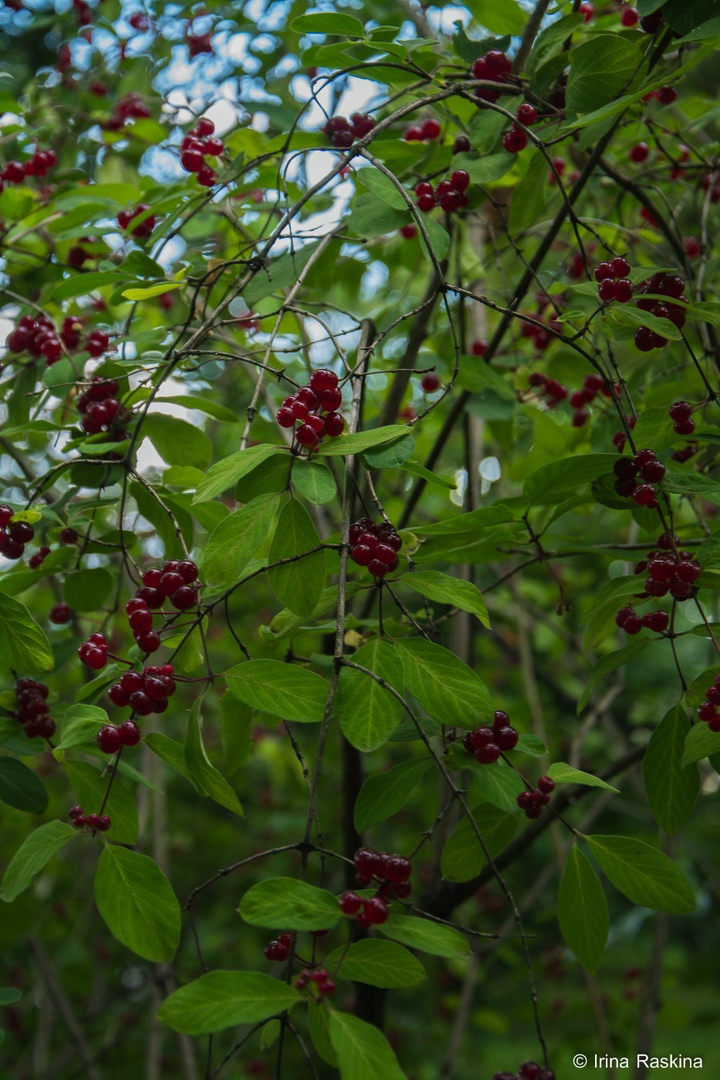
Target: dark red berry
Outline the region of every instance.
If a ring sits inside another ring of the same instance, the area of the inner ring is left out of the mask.
[[[96,738],[99,747],[101,751],[108,754],[112,754],[118,751],[123,743],[122,738],[117,727],[110,725],[105,725],[99,731]]]

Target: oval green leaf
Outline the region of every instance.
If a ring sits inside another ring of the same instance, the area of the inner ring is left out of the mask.
[[[607,902],[600,881],[586,856],[574,845],[568,854],[558,896],[557,913],[561,931],[566,943],[584,967],[591,971],[595,970],[604,952],[609,928],[609,916]]]
[[[290,1008],[303,998],[296,990],[265,974],[252,972],[217,971],[207,973],[188,985],[177,990],[166,999],[157,1015],[158,1019],[172,1030],[191,1035],[208,1034],[241,1024],[258,1023]]]
[[[673,861],[663,853],[640,840],[619,836],[585,836],[603,871],[614,886],[634,903],[656,910],[672,913],[692,912],[696,906],[694,893],[687,880]]]
[[[159,962],[172,960],[179,944],[181,925],[180,905],[168,880],[153,859],[120,846],[107,844],[101,855],[95,879],[95,898],[100,914],[115,938],[132,951],[147,960]]]
[[[340,963],[338,973],[341,977],[380,988],[388,989],[412,986],[426,978],[425,968],[410,951],[398,943],[375,938],[367,938],[350,945],[347,949],[343,946],[339,947],[324,958],[323,965],[329,969]]]
[[[237,665],[228,671],[225,677],[230,691],[235,697],[249,705],[283,719],[310,723],[322,720],[329,690],[327,681],[312,671],[279,661],[266,659],[260,659]]]
[[[315,930],[332,929],[340,919],[340,911],[337,898],[331,893],[294,878],[278,877],[260,882],[250,888],[243,897],[238,910],[243,919],[252,925],[291,930]]]

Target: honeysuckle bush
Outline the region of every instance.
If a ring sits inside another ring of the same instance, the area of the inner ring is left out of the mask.
[[[455,8],[362,2],[310,12],[300,3],[157,7],[75,1],[70,9],[8,1],[0,12],[0,248],[2,283],[0,582],[0,796],[3,812],[3,1068],[18,1077],[257,1076],[363,1078],[563,1077],[575,1053],[713,1055],[707,1004],[714,980],[715,811],[720,763],[720,653],[715,628],[720,562],[717,404],[720,310],[715,288],[720,171],[715,104],[720,18],[712,0],[599,4],[475,2]]]

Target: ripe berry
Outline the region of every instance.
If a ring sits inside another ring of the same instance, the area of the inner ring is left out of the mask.
[[[60,603],[53,606],[49,614],[50,621],[58,625],[63,625],[68,623],[72,617],[72,609],[66,604]]]
[[[644,142],[640,142],[631,148],[629,155],[632,162],[640,164],[647,160],[650,152],[649,146]]]
[[[339,906],[342,912],[347,915],[354,915],[360,910],[363,905],[363,899],[355,893],[351,892],[344,892],[339,900]]]
[[[538,790],[544,794],[551,794],[555,789],[555,782],[547,775],[539,777],[537,784]]]
[[[440,136],[441,130],[441,125],[436,119],[432,118],[425,121],[421,130],[421,136],[423,140],[431,140],[436,139]]]
[[[664,465],[659,461],[651,461],[642,468],[642,475],[644,480],[648,483],[657,483],[663,479],[666,470]]]
[[[505,726],[494,729],[494,744],[502,751],[510,751],[516,747],[519,737],[518,732],[511,726]]]
[[[621,14],[621,24],[623,27],[630,28],[636,26],[639,20],[639,13],[634,7],[623,7]]]
[[[135,635],[137,643],[140,649],[146,653],[151,653],[157,650],[160,646],[160,639],[158,634],[153,631],[146,631]]]
[[[394,855],[385,860],[383,871],[385,878],[393,884],[397,884],[405,881],[409,878],[412,867],[410,860],[402,856]]]
[[[610,262],[601,262],[593,269],[593,276],[598,283],[608,280],[614,279],[615,275],[613,268]]]
[[[615,281],[608,278],[600,282],[598,289],[598,298],[604,302],[610,302],[616,298],[616,285]]]
[[[364,901],[363,910],[364,917],[370,925],[379,925],[385,922],[389,915],[388,907],[380,897],[370,897]]]
[[[97,742],[101,751],[108,754],[112,754],[118,751],[123,743],[122,737],[119,732],[118,728],[112,725],[106,725],[101,728],[97,734]]]
[[[509,153],[516,154],[523,150],[527,145],[528,137],[523,130],[514,126],[511,130],[504,135],[502,141],[503,148]]]
[[[390,568],[387,564],[374,557],[368,565],[368,569],[371,574],[377,578],[382,578],[389,572]]]
[[[490,764],[496,762],[500,755],[500,749],[493,741],[487,745],[479,747],[474,751],[475,760],[482,764]]]
[[[692,411],[692,406],[689,402],[683,401],[676,401],[668,409],[668,414],[671,419],[676,422],[684,422],[690,418]]]
[[[669,624],[669,616],[667,612],[660,610],[647,613],[642,616],[642,622],[644,626],[653,631],[661,633],[665,631]]]
[[[111,828],[112,822],[111,818],[107,815],[100,815],[97,820],[96,829],[101,832],[107,831]]]
[[[121,739],[122,745],[129,746],[134,746],[140,741],[141,733],[137,724],[132,720],[126,720],[116,728]]]
[[[466,136],[460,135],[454,140],[452,151],[453,155],[464,152],[469,152],[472,148],[470,141]]]
[[[609,264],[613,271],[614,276],[617,278],[625,278],[631,269],[631,265],[626,258],[619,256],[612,258]]]
[[[537,112],[535,108],[532,104],[525,102],[518,107],[516,114],[516,119],[521,123],[527,126],[533,125],[537,119]]]
[[[470,175],[464,170],[455,170],[450,176],[449,181],[454,191],[458,193],[462,193],[466,191],[470,183]]]

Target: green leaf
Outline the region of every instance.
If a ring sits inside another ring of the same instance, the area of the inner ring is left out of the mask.
[[[100,914],[115,938],[133,952],[147,960],[159,962],[172,960],[179,944],[181,925],[180,905],[167,878],[156,863],[149,857],[113,844],[106,844],[100,859],[95,880],[95,899]]]
[[[507,813],[516,815],[520,812],[517,803],[517,795],[524,789],[524,785],[518,773],[513,769],[499,763],[488,765],[483,765],[476,762],[471,758],[467,758],[467,764],[473,771],[473,794],[476,801],[485,801]],[[462,750],[457,752],[467,757],[466,752]]]
[[[622,325],[637,328],[641,326],[646,326],[665,338],[673,340],[681,340],[683,336],[682,332],[668,319],[654,315],[650,312],[645,312],[638,308],[623,305],[611,307],[606,314],[612,321]]]
[[[362,463],[371,470],[375,470],[398,467],[410,458],[415,449],[416,441],[412,434],[408,434],[394,442],[375,449],[366,451],[361,455]]]
[[[504,0],[500,3],[496,0],[468,0],[466,5],[478,23],[493,33],[502,34],[518,35],[522,33],[527,17],[526,12],[513,0]]]
[[[583,16],[578,13],[573,13],[551,23],[538,35],[527,62],[526,69],[528,76],[532,79],[542,65],[546,63],[558,53],[564,50],[565,44],[575,28],[583,24]]]
[[[638,77],[644,66],[643,54],[633,41],[618,34],[595,33],[591,39],[577,46],[571,51],[566,100],[568,109],[580,113],[588,113],[607,104],[630,88],[628,83]]]
[[[337,898],[331,893],[294,878],[278,877],[262,881],[251,887],[243,897],[238,910],[242,918],[250,925],[291,930],[315,930],[332,929],[337,923],[341,916]]]
[[[480,156],[474,154],[470,152],[456,155],[453,159],[453,166],[467,171],[473,183],[484,184],[500,179],[515,165],[515,156],[502,151],[502,152]]]
[[[117,775],[113,778],[104,811],[112,818],[112,840],[118,843],[132,845],[137,842],[139,827],[137,810],[134,799]],[[85,761],[66,761],[65,766],[69,779],[75,793],[77,803],[83,806],[86,812],[99,812],[105,798],[110,778]]]
[[[472,824],[467,818],[463,818],[445,844],[441,858],[441,869],[444,879],[456,882],[462,882],[470,880],[478,875],[487,863],[486,857]],[[510,814],[491,804],[480,804],[472,808],[472,814],[491,858],[499,854],[515,836],[519,820],[517,813]]]
[[[308,1026],[312,1043],[319,1057],[334,1068],[338,1068],[337,1056],[332,1046],[329,1033],[330,1011],[324,1007],[322,1002],[318,1001],[317,1003],[308,1002]]]
[[[426,972],[422,965],[411,952],[397,943],[376,938],[367,938],[352,944],[348,947],[340,946],[323,959],[324,966],[329,969],[340,963],[338,973],[341,977],[373,986],[387,989],[413,986],[426,978]]]
[[[363,25],[359,19],[349,14],[327,11],[301,15],[291,21],[290,28],[294,31],[301,34],[315,34],[334,35],[342,37],[357,37],[362,38],[364,34]]]
[[[512,234],[521,232],[531,225],[545,209],[546,205],[545,186],[545,180],[548,170],[548,163],[546,158],[539,148],[535,148],[526,172],[513,191],[510,207],[509,227]]]
[[[706,723],[698,722],[688,732],[685,740],[684,751],[681,764],[685,766],[712,756],[720,752],[720,733],[712,732]]]
[[[552,503],[559,501],[558,496],[572,490],[577,489],[607,473],[611,473],[617,456],[606,454],[591,454],[571,457],[552,462],[539,468],[525,480],[523,493],[528,502],[536,502],[544,496],[551,496],[545,500]]]
[[[386,772],[369,777],[363,785],[354,806],[354,824],[356,830],[359,834],[392,817],[404,806],[411,794],[432,764],[428,759],[415,759],[403,762]]]
[[[292,483],[295,490],[314,505],[323,505],[334,500],[337,495],[337,484],[329,468],[322,463],[299,458],[294,463],[292,473]]]
[[[556,783],[580,784],[585,786],[602,788],[619,794],[619,790],[603,780],[588,773],[574,768],[562,762],[555,762],[549,768],[547,773]]]
[[[450,238],[449,234],[442,224],[429,217],[425,217],[423,222],[432,250],[437,261],[443,260],[448,254],[450,247]],[[430,260],[430,252],[425,242],[424,238],[421,234],[422,251]]]
[[[201,713],[202,697],[196,699],[191,708],[185,745],[185,763],[188,774],[195,786],[204,794],[212,798],[215,802],[234,813],[242,816],[243,810],[236,793],[228,782],[209,760],[202,738],[202,718]]]
[[[329,1027],[330,1036],[339,1064],[341,1080],[406,1080],[393,1051],[382,1032],[376,1027],[349,1014],[333,1011],[330,1016]]]
[[[12,988],[0,988],[0,1005],[4,1006],[15,1003],[21,999],[22,995],[19,990]]]
[[[364,239],[396,232],[401,226],[409,223],[411,219],[407,211],[398,211],[368,192],[357,196],[353,201],[353,208],[345,220],[345,226],[349,232]]]
[[[45,788],[39,777],[21,761],[7,756],[1,756],[0,761],[0,800],[16,809],[34,814],[42,814],[46,808],[48,803],[48,796]]]
[[[210,500],[221,494],[255,469],[264,461],[276,454],[287,454],[286,450],[278,446],[267,444],[260,444],[236,452],[213,465],[207,472],[206,478],[199,486],[193,500],[194,503]]]
[[[546,746],[540,738],[536,736],[525,734],[520,734],[515,748],[515,752],[521,752],[533,757],[541,757],[548,753]]]
[[[49,294],[53,301],[57,301],[86,295],[103,286],[118,283],[123,280],[124,275],[116,271],[99,271],[76,275],[62,281],[53,288]]]
[[[241,508],[232,512],[215,528],[208,539],[203,558],[203,575],[207,584],[218,589],[227,589],[238,582],[244,569],[267,537],[279,505],[278,496],[274,494],[263,494]]]
[[[169,465],[184,466],[194,466],[201,469],[209,465],[212,457],[212,444],[203,430],[185,420],[172,416],[153,412],[146,415],[143,422],[142,431],[148,437],[159,454]]]
[[[293,988],[265,974],[253,972],[215,971],[206,974],[171,994],[158,1011],[157,1018],[172,1030],[191,1035],[208,1034],[241,1024],[255,1024],[283,1012],[302,1000],[301,995]]]
[[[458,931],[450,927],[422,918],[392,914],[380,928],[382,934],[409,947],[433,955],[454,959],[467,957],[470,951],[466,938]]]
[[[184,744],[178,742],[158,732],[148,732],[143,738],[143,744],[175,772],[190,782],[201,795],[205,794],[198,782],[190,773],[186,764]]]
[[[229,670],[225,676],[229,689],[234,696],[253,707],[284,719],[312,723],[323,719],[329,688],[327,681],[314,672],[291,664],[269,659],[260,659],[239,664]]]
[[[56,852],[79,832],[71,825],[60,821],[54,820],[39,827],[26,838],[11,860],[5,872],[0,889],[0,899],[6,902],[11,902],[25,890]]]
[[[408,434],[408,429],[406,425],[390,425],[366,431],[344,435],[321,444],[317,453],[324,456],[334,456],[355,454],[393,441]]]
[[[624,666],[645,648],[650,643],[651,639],[636,641],[624,648],[610,653],[603,657],[594,665],[588,682],[577,704],[577,713],[581,713],[588,705],[597,682],[613,671]]]
[[[402,720],[403,707],[401,702],[375,680],[363,672],[344,666],[341,670],[335,709],[342,732],[351,745],[363,752],[370,752],[384,743]],[[403,683],[403,664],[397,648],[378,638],[374,638],[361,647],[352,657],[352,662],[359,664],[376,674],[401,694]]]
[[[431,717],[444,724],[472,729],[478,725],[479,720],[490,715],[491,709],[490,697],[485,685],[473,671],[450,651],[438,645],[420,639],[407,639],[397,643],[396,648],[401,652],[406,686]]]
[[[51,671],[55,665],[50,645],[43,631],[31,616],[27,608],[13,597],[3,594],[0,606],[0,660],[4,661],[9,667],[25,674],[33,674]]]
[[[600,881],[586,856],[574,845],[568,853],[558,895],[557,914],[561,932],[566,943],[584,967],[591,971],[595,970],[604,952],[609,929],[609,916],[607,903]]]
[[[298,500],[291,498],[286,503],[279,514],[268,556],[268,564],[294,557],[296,561],[269,569],[267,576],[269,584],[280,603],[296,614],[305,617],[311,616],[317,605],[325,583],[325,552],[321,550],[311,555],[305,554],[320,546],[320,540],[308,512]]]
[[[0,215],[8,222],[17,222],[26,217],[33,209],[35,204],[33,196],[28,187],[9,187],[0,193]]]
[[[263,265],[243,292],[242,297],[249,308],[253,308],[260,299],[294,285],[315,250],[316,242],[309,242],[296,251],[289,251],[276,258],[265,260]],[[332,248],[326,257],[332,258]]]
[[[673,913],[692,912],[696,905],[693,890],[680,870],[668,856],[640,840],[621,836],[585,836],[603,871],[614,886],[634,903],[652,909]]]
[[[99,707],[80,704],[74,704],[67,709],[63,720],[59,743],[56,747],[56,751],[63,751],[73,747],[94,741],[101,727],[109,723],[109,719],[105,710]]]
[[[97,611],[107,599],[112,591],[114,583],[113,577],[109,571],[103,568],[92,568],[77,571],[68,575],[64,583],[64,598],[73,610],[79,612]]]
[[[125,298],[132,301],[139,301],[152,298],[183,287],[183,282],[164,281],[160,283],[139,288],[136,287],[128,288],[122,291],[121,295]]]
[[[651,736],[643,761],[643,779],[648,802],[658,824],[667,834],[673,834],[679,829],[691,813],[699,789],[699,774],[696,765],[683,765],[684,747],[691,728],[686,710],[678,705],[669,711]]]
[[[476,615],[482,624],[489,628],[490,624],[487,607],[478,588],[471,582],[437,571],[417,571],[412,573],[405,573],[399,579],[405,585],[431,600],[450,605],[459,609]]]
[[[367,167],[356,172],[356,179],[380,200],[395,209],[403,210],[407,208],[410,195],[405,198],[392,181],[383,173],[372,167]]]

